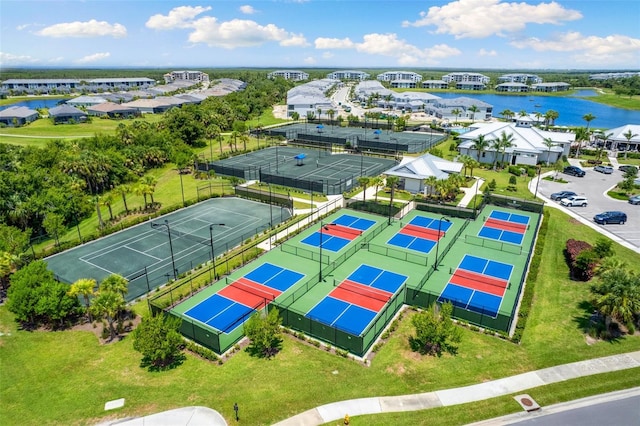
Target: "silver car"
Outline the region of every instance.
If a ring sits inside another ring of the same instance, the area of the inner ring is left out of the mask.
[[[572,196],[567,198],[563,198],[560,202],[563,206],[572,207],[578,206],[585,207],[587,206],[588,202],[587,198],[583,196],[579,196],[575,195],[577,196]]]

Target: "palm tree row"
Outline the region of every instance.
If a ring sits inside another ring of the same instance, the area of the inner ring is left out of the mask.
[[[498,157],[499,152],[501,155],[501,163],[504,163],[505,154],[507,149],[514,146],[514,138],[513,134],[502,131],[499,138],[487,140],[484,135],[480,135],[474,140],[474,144],[470,147],[476,150],[477,154],[477,161],[480,162],[481,154],[489,148],[495,150],[493,162],[493,170],[495,171],[497,167]]]

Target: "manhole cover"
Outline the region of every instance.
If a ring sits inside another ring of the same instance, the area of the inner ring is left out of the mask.
[[[529,407],[533,405],[533,403],[530,399],[526,398],[522,398],[521,401],[522,404],[527,406]]]

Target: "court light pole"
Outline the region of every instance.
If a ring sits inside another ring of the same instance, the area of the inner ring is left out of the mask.
[[[323,229],[328,231],[328,227],[321,222],[320,227],[320,233],[319,254],[319,282],[323,282],[322,271],[322,261],[323,253],[322,255],[323,233]]]
[[[389,141],[395,141],[395,157],[397,161],[398,155],[398,143],[399,143],[397,138],[393,137],[389,139],[391,140]]]
[[[451,221],[443,216],[442,216],[439,221],[438,226],[438,237],[436,245],[436,252],[434,265],[433,267],[436,272],[438,269],[438,263],[439,243],[440,239],[441,225],[443,220],[449,223]]]
[[[177,271],[175,266],[174,251],[173,253],[172,243],[172,239],[171,235],[170,226],[168,220],[165,220],[164,223],[155,223],[151,222],[151,227],[155,229],[159,227],[160,226],[165,226],[167,229],[169,240],[170,251],[172,264],[173,274],[175,280],[177,280]]]
[[[216,269],[215,253],[214,249],[213,238],[213,228],[216,226],[225,226],[225,224],[223,223],[220,223],[216,224],[210,224],[209,229],[210,237],[210,241],[212,260],[213,276],[215,280],[217,278]]]

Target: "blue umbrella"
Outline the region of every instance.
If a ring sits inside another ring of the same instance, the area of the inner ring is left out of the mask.
[[[319,132],[324,128],[323,124],[320,124],[315,127],[318,129],[318,133]]]
[[[375,138],[377,139],[381,133],[381,130],[379,129],[375,129],[373,133],[375,134]]]

